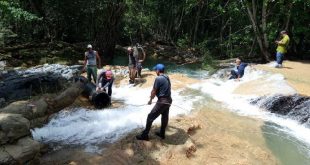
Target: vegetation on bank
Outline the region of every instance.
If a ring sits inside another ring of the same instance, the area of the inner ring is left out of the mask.
[[[310,18],[308,11],[310,10],[310,0],[244,0],[236,1],[226,0],[222,1],[190,0],[172,0],[168,1],[158,0],[91,0],[87,1],[81,0],[72,1],[66,0],[47,0],[43,1],[35,0],[24,1],[16,0],[0,0],[0,53],[4,54],[4,48],[27,43],[52,43],[60,41],[68,43],[83,43],[87,41],[92,42],[106,61],[111,61],[115,53],[115,46],[119,44],[124,46],[134,44],[138,42],[143,44],[154,42],[158,44],[188,50],[190,56],[197,56],[205,60],[207,64],[213,63],[209,59],[225,59],[239,56],[252,61],[272,61],[275,48],[274,41],[278,39],[280,30],[287,30],[291,38],[288,57],[302,59],[309,58],[310,38],[310,30],[309,26]],[[65,53],[67,57],[72,55]]]

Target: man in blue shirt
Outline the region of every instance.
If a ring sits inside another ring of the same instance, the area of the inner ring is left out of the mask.
[[[228,79],[236,79],[238,80],[243,77],[244,73],[244,71],[246,67],[248,64],[246,63],[241,62],[240,58],[237,58],[236,61],[236,66],[234,70],[231,70],[231,77]]]
[[[165,70],[165,68],[163,64],[158,64],[153,68],[156,72],[157,76],[154,83],[153,89],[151,92],[150,100],[149,100],[148,104],[151,105],[152,101],[156,95],[158,99],[155,105],[151,111],[148,115],[146,124],[146,128],[144,130],[141,134],[135,137],[139,140],[149,140],[149,138],[148,134],[151,128],[153,122],[160,114],[161,116],[161,126],[160,131],[155,133],[158,136],[162,139],[165,139],[165,130],[168,124],[169,114],[169,109],[171,105],[172,101],[171,94],[171,85],[170,80],[168,76],[164,74]]]

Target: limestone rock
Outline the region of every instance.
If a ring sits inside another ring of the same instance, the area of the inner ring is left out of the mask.
[[[30,137],[26,137],[21,139],[15,144],[5,145],[4,148],[7,153],[15,160],[19,163],[22,164],[24,164],[36,158],[40,151],[40,143],[31,139]]]
[[[16,114],[10,114],[0,113],[0,135],[1,139],[0,140],[0,144],[4,144],[8,142],[12,142],[20,138],[25,136],[30,135],[30,123],[27,119],[22,117],[22,115]]]
[[[16,164],[17,162],[12,158],[14,157],[12,157],[5,151],[3,147],[1,147],[0,150],[0,164],[2,165],[6,165],[6,164],[8,165],[12,164]]]

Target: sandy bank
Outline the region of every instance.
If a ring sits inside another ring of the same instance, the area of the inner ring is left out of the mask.
[[[279,68],[281,69],[271,67],[266,64],[264,65],[259,65],[255,66],[256,68],[268,71],[275,73],[279,73],[283,75],[284,75],[288,82],[298,93],[303,95],[310,96],[310,61],[298,61],[300,62],[294,61],[284,61],[283,68]]]

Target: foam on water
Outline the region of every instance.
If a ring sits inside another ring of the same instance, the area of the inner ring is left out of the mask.
[[[224,103],[224,106],[240,115],[253,117],[261,119],[265,121],[269,121],[277,124],[281,126],[280,131],[290,134],[307,144],[309,149],[308,151],[310,154],[310,129],[305,127],[297,122],[279,115],[271,113],[262,109],[257,106],[250,104],[250,100],[260,97],[253,94],[254,95],[246,95],[234,94],[233,91],[240,85],[251,81],[255,81],[259,79],[264,81],[264,85],[262,88],[272,87],[274,94],[278,94],[279,90],[283,94],[293,94],[297,92],[287,84],[284,78],[281,74],[273,74],[247,67],[245,71],[245,75],[240,82],[233,80],[223,80],[216,77],[218,76],[213,76],[213,78],[206,80],[202,83],[199,83],[189,86],[194,89],[199,90],[209,95],[216,100]]]
[[[146,119],[148,114],[154,105],[146,105],[149,99],[151,89],[142,89],[125,85],[118,88],[113,88],[113,95],[112,100],[124,101],[124,106],[118,108],[99,110],[90,110],[81,108],[70,110],[63,110],[54,117],[51,120],[48,124],[41,128],[37,128],[32,131],[34,139],[42,141],[46,143],[71,144],[91,146],[96,144],[109,143],[113,142],[126,133],[134,129],[145,126]],[[188,96],[181,96],[179,91],[172,91],[173,104],[178,105],[179,106],[171,106],[170,111],[170,117],[182,114],[188,114],[192,109],[192,102],[197,98]],[[160,117],[155,120],[155,124],[160,122]]]

